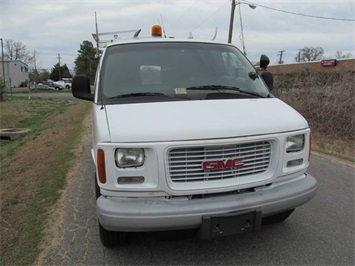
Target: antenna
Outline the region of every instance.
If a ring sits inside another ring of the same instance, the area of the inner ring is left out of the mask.
[[[212,39],[211,38],[212,41],[215,40],[216,36],[217,36],[218,28],[217,26],[215,29],[215,33]]]
[[[164,38],[166,38],[165,28],[162,15],[161,13],[160,15],[162,23],[163,30]]]
[[[97,48],[97,58],[99,58],[99,42],[98,31],[97,16],[95,11],[95,20],[96,34],[96,38],[94,38],[96,42]]]

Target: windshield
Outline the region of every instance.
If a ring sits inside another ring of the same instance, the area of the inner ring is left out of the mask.
[[[270,94],[254,68],[237,48],[227,45],[207,43],[169,42],[157,43],[147,43],[127,44],[112,46],[107,48],[101,69],[99,101],[101,99],[106,103],[123,102],[183,100],[195,100],[233,98],[246,98],[265,97]]]

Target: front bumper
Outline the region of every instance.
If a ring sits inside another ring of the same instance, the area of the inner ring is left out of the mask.
[[[237,194],[190,200],[184,199],[148,198],[128,198],[106,197],[101,196],[97,200],[97,211],[99,220],[101,224],[106,230],[117,231],[137,232],[142,231],[157,231],[196,228],[201,227],[203,216],[227,215],[231,213],[257,210],[263,216],[267,216],[295,208],[307,202],[315,196],[317,187],[316,181],[311,175],[305,174],[304,176],[288,182],[280,184],[274,184],[255,191]]]

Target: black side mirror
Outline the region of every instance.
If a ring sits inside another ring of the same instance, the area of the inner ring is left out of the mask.
[[[91,93],[90,82],[89,78],[84,75],[78,75],[74,77],[72,81],[72,93],[74,97],[81,99],[90,101],[94,101],[94,94]]]
[[[261,76],[265,83],[271,92],[272,88],[273,90],[273,85],[274,81],[272,73],[267,71],[265,71],[261,73]]]
[[[260,68],[264,69],[265,70],[266,70],[268,65],[269,65],[270,61],[268,57],[269,56],[267,56],[263,54],[262,56],[261,54],[260,61]]]

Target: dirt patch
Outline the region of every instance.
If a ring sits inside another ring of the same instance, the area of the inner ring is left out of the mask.
[[[54,175],[61,175],[61,169],[68,169],[57,164],[67,164],[59,160],[63,154],[63,149],[67,149],[69,141],[78,129],[78,125],[82,116],[83,109],[83,105],[71,105],[65,113],[47,118],[52,126],[42,132],[26,143],[17,151],[15,156],[5,158],[2,162],[2,172],[0,184],[1,188],[1,219],[0,228],[1,242],[0,247],[2,259],[5,264],[12,264],[16,263],[23,254],[18,254],[19,250],[14,247],[19,246],[29,246],[33,245],[33,252],[27,256],[20,259],[21,264],[29,264],[37,254],[36,240],[31,241],[31,235],[42,235],[43,223],[40,219],[47,216],[39,215],[36,218],[36,212],[43,213],[47,213],[58,195],[50,195],[48,200],[40,202],[32,200],[44,193],[46,186],[63,186],[54,179],[50,177]],[[32,223],[31,232],[27,231],[28,223]],[[53,168],[55,172],[51,172]],[[38,229],[36,226],[38,222]]]

